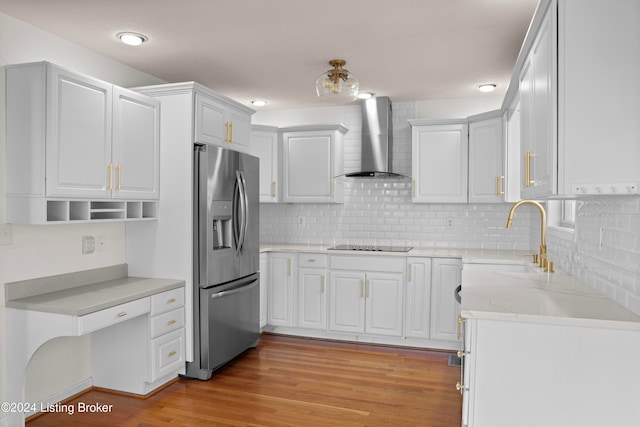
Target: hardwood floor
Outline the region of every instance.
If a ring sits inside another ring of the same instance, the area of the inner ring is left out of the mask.
[[[460,374],[460,368],[447,366],[449,353],[324,341],[263,334],[259,345],[217,372],[210,381],[181,379],[147,399],[142,399],[93,390],[65,403],[74,409],[73,416],[66,413],[48,413],[29,421],[28,427],[85,426],[99,427],[126,426],[154,427],[167,426],[319,426],[397,426],[458,427],[461,423],[461,397],[455,386]],[[80,402],[113,406],[109,413],[78,413]]]

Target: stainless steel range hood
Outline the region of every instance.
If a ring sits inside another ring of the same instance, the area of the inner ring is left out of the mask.
[[[346,174],[347,177],[405,177],[392,172],[393,135],[392,122],[392,106],[389,97],[375,97],[362,101],[361,105],[362,109],[362,131],[361,154],[361,164],[360,171]]]

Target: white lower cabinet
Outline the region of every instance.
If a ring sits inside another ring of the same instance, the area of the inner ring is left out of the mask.
[[[431,300],[430,321],[430,338],[433,340],[440,340],[456,342],[458,340],[457,333],[458,317],[460,310],[460,306],[455,299],[455,289],[461,282],[461,276],[462,264],[460,259],[454,258],[434,258],[432,262]]]
[[[102,323],[92,323],[95,328],[89,327],[89,322],[82,322],[88,329],[79,329],[78,333],[88,333],[93,329],[91,342],[92,376],[94,386],[130,393],[145,395],[183,372],[186,360],[185,327],[184,288],[180,287],[93,313],[82,318],[102,316],[106,320]],[[135,310],[144,305],[147,310]],[[114,319],[126,319],[121,322]]]
[[[332,256],[330,260],[331,273],[330,288],[329,331],[362,333],[402,337],[403,324],[404,266],[405,262],[403,258]]]
[[[407,273],[405,307],[405,336],[407,337],[428,339],[430,330],[431,284],[431,270],[432,262],[431,258],[409,257],[407,260]]]
[[[457,318],[459,307],[455,300],[454,290],[460,283],[461,259],[441,258],[352,254],[335,254],[331,252],[273,252],[263,255],[261,271],[265,282],[267,313],[263,330],[285,334],[429,348],[456,350],[460,347],[457,338]]]
[[[294,290],[293,283],[295,283],[294,275],[295,269],[295,254],[275,252],[269,254],[268,277],[268,324],[275,326],[285,326],[289,327],[294,326],[293,301],[293,294]]]
[[[467,318],[464,323],[465,341],[464,372],[460,386],[463,396],[463,427],[507,427],[572,426],[588,427],[637,425],[640,418],[640,407],[631,403],[640,400],[640,392],[637,385],[640,381],[640,371],[627,363],[621,363],[621,355],[637,354],[640,349],[639,331],[556,324]]]
[[[151,296],[151,309],[149,321],[150,325],[150,375],[149,382],[154,382],[176,370],[185,366],[185,330],[184,290],[179,288]]]
[[[326,291],[327,273],[326,267],[327,263],[327,256],[320,254],[300,254],[298,260],[297,313],[297,326],[303,328],[327,330],[327,295]]]

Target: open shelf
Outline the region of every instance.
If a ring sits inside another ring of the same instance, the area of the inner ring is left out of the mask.
[[[118,221],[152,220],[157,219],[157,200],[120,200],[116,201],[86,200],[47,200],[45,204],[46,216],[46,223],[75,222]]]

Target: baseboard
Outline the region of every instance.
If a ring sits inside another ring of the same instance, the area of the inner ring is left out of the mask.
[[[42,400],[35,402],[35,407],[37,411],[25,418],[25,422],[42,414],[41,409],[45,409],[51,405],[56,405],[54,404],[70,400],[92,389],[93,385],[91,377],[55,393]]]

